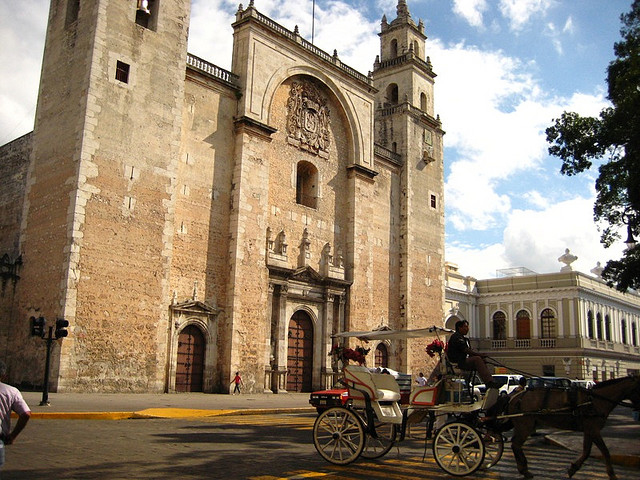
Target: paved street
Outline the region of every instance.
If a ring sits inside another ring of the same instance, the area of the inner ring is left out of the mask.
[[[365,479],[450,478],[435,464],[429,443],[423,463],[424,443],[416,438],[406,440],[379,461],[360,460],[348,466],[333,466],[320,458],[312,444],[312,429],[315,414],[250,415],[207,417],[188,419],[100,420],[32,420],[16,444],[7,447],[7,461],[2,476],[3,480],[20,479],[120,479],[128,478],[173,479],[215,478],[264,480],[312,478],[337,479]],[[545,444],[540,435],[534,437],[527,450],[531,468],[537,479],[554,480],[564,478],[564,471],[576,453]],[[511,452],[507,444],[502,460],[489,471],[480,472],[467,478],[509,480],[521,478],[517,473]],[[606,479],[604,465],[591,458],[573,479],[580,480]],[[627,467],[615,466],[620,480],[636,480],[639,472]],[[420,437],[420,428],[412,430],[412,436]]]

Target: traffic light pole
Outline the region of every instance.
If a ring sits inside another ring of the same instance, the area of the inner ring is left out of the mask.
[[[49,332],[48,337],[46,340],[47,349],[45,366],[44,383],[42,397],[42,399],[39,405],[42,406],[50,406],[48,399],[49,377],[50,362],[51,352],[51,347],[54,339],[53,334],[54,326],[49,326]]]

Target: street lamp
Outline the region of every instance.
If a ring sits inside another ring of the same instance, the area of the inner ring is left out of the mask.
[[[627,247],[624,251],[629,251],[635,247],[637,243],[633,235],[633,231],[631,223],[633,217],[627,213],[631,208],[627,207],[622,215],[622,223],[627,225],[627,238],[624,243]]]
[[[628,251],[632,249],[636,246],[636,240],[634,239],[632,230],[631,225],[627,224],[627,228],[628,236],[624,243],[627,245],[626,251]]]

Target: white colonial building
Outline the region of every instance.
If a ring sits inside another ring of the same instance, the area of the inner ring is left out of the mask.
[[[606,285],[599,275],[601,268],[594,268],[591,275],[571,270],[571,253],[567,251],[559,260],[565,263],[560,272],[539,274],[521,267],[499,271],[497,278],[478,280],[461,274],[456,265],[448,263],[446,267],[446,293],[445,308],[446,326],[452,328],[459,318],[470,322],[470,338],[476,347],[509,367],[535,375],[548,375],[600,381],[606,379],[640,372],[640,297],[636,292],[622,293]]]

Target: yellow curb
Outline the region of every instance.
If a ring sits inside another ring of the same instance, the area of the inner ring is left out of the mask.
[[[223,415],[227,415],[236,411],[234,410],[214,410],[194,409],[172,408],[151,408],[133,413],[133,418],[139,419],[148,418],[182,418],[205,417]]]
[[[119,420],[133,418],[134,412],[31,412],[31,419],[76,419],[80,420],[84,419],[91,420]]]
[[[286,413],[300,413],[315,412],[315,408],[311,407],[290,407],[288,408],[239,409],[195,409],[173,408],[151,408],[134,412],[31,412],[31,419],[67,419],[108,420],[141,419],[184,418],[191,418],[221,416],[240,415],[252,415]],[[16,417],[15,413],[11,416]]]

